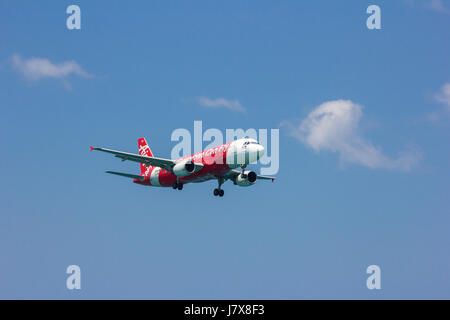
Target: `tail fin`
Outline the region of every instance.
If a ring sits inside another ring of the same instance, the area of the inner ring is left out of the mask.
[[[144,156],[153,157],[153,155],[144,137],[138,139],[139,155]],[[144,164],[142,163],[140,164],[141,174],[144,175],[151,166],[148,166],[148,167]]]

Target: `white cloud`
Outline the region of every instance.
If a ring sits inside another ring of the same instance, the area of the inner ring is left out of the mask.
[[[224,98],[211,99],[207,97],[198,97],[197,100],[198,103],[203,106],[213,108],[226,108],[233,111],[244,112],[245,112],[245,109],[238,100],[228,100]]]
[[[442,87],[440,91],[435,97],[436,101],[445,105],[448,111],[450,112],[450,83],[445,83]]]
[[[442,1],[443,0],[430,0],[428,4],[428,7],[433,10],[436,11],[444,13],[450,13],[450,10],[445,7]]]
[[[424,7],[424,8],[438,12],[449,14],[450,10],[445,6],[443,1],[441,0],[402,0],[406,3],[411,6],[416,6],[416,4],[420,7]]]
[[[91,75],[84,70],[79,64],[74,61],[67,61],[57,64],[53,63],[47,59],[43,58],[35,58],[23,59],[19,54],[14,54],[12,57],[12,63],[13,67],[29,80],[37,80],[45,78],[53,78],[65,80],[68,76],[73,75],[77,75],[83,77],[90,77]]]
[[[439,92],[435,94],[433,98],[434,98],[435,101],[444,105],[444,108],[437,110],[434,111],[430,113],[425,116],[425,119],[430,122],[435,123],[439,121],[444,117],[450,115],[450,83],[445,83],[441,88]]]
[[[403,152],[395,159],[390,158],[383,154],[381,150],[365,139],[361,136],[359,128],[359,123],[363,114],[361,106],[349,100],[336,100],[323,103],[315,109],[298,125],[293,125],[291,121],[287,123],[291,128],[291,134],[303,143],[318,152],[324,150],[338,153],[342,164],[349,163],[357,164],[371,168],[382,168],[403,170],[408,171],[416,164],[420,157],[419,152],[412,150]]]

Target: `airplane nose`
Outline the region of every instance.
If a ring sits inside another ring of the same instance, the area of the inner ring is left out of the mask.
[[[256,144],[252,144],[246,145],[245,146],[242,153],[243,157],[245,154],[245,164],[248,164],[253,163],[259,160],[264,154],[265,150],[263,146],[255,143]]]
[[[265,148],[262,145],[258,144],[257,147],[257,151],[258,159],[259,159],[263,156],[265,152]]]

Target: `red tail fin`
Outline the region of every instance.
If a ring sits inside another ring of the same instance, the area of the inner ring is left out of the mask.
[[[139,155],[144,156],[153,157],[153,155],[144,137],[138,139]],[[140,166],[141,170],[141,174],[145,174],[150,166],[148,168],[145,164],[141,163]]]

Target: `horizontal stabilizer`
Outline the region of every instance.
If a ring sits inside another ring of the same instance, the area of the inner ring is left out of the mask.
[[[110,171],[106,171],[106,173],[117,175],[129,178],[137,179],[142,180],[144,180],[144,176],[132,174],[118,172]]]
[[[257,175],[257,179],[266,180],[271,180],[273,182],[275,179],[275,177],[269,176],[265,176]]]

